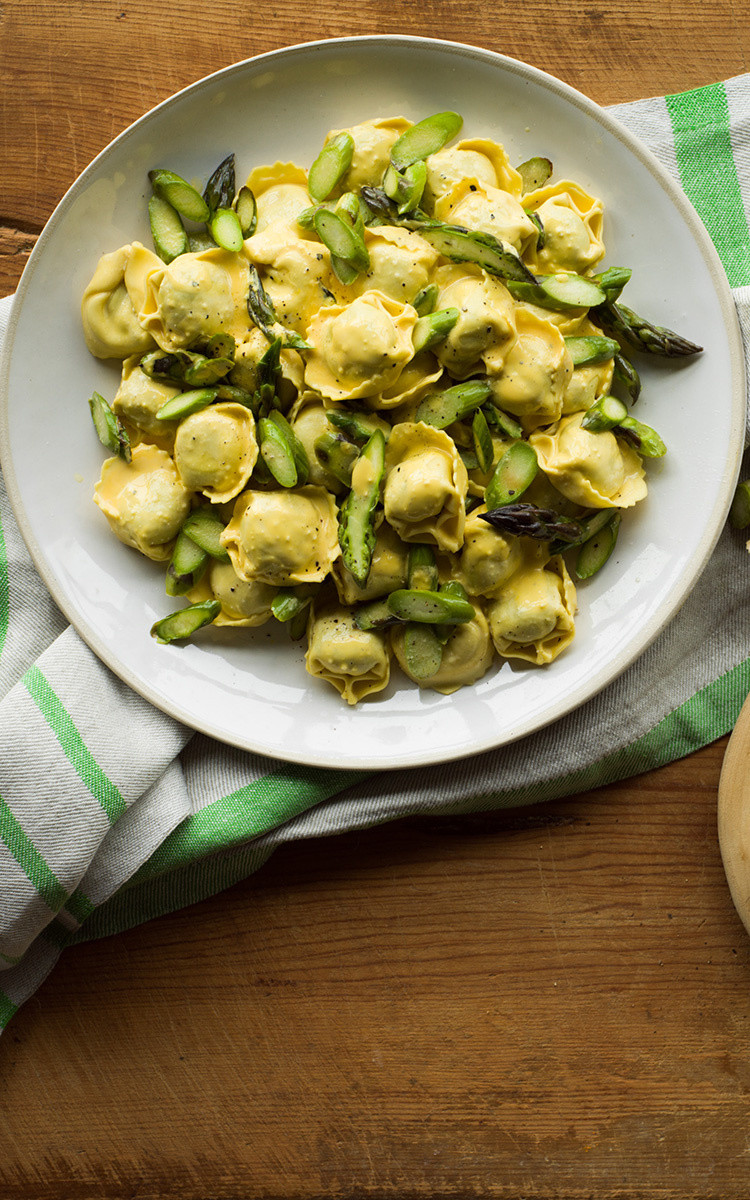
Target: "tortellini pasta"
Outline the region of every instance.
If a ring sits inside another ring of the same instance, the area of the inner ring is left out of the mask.
[[[508,192],[467,179],[462,179],[445,195],[435,203],[435,217],[491,235],[521,253],[536,237],[536,227],[518,200]]]
[[[455,308],[458,312],[458,319],[443,341],[435,349],[436,357],[454,379],[463,379],[481,371],[492,377],[501,371],[506,357],[516,338],[516,310],[511,297],[500,281],[469,265],[444,267],[438,270],[437,280],[439,288],[438,303],[440,308]]]
[[[538,317],[531,312],[520,310],[516,316],[517,337],[505,357],[502,368],[492,379],[493,399],[499,408],[520,418],[522,424],[527,431],[551,423],[560,417],[568,384],[573,371],[572,360],[565,346],[564,338],[554,324]]]
[[[642,461],[636,451],[608,431],[593,433],[582,427],[583,412],[568,415],[547,429],[532,434],[529,440],[535,450],[543,470],[558,491],[577,504],[592,508],[629,508],[646,496],[647,488]]]
[[[514,289],[514,282],[545,276],[592,278],[605,253],[602,203],[577,182],[564,179],[527,191],[504,146],[488,138],[465,138],[430,152],[409,178],[398,176],[395,146],[412,122],[386,115],[328,132],[323,150],[341,133],[350,151],[321,199],[304,166],[283,161],[255,165],[245,180],[257,212],[231,250],[211,241],[219,225],[189,235],[191,248],[167,261],[136,240],[101,258],[82,299],[83,334],[93,356],[122,363],[110,412],[91,401],[98,433],[115,455],[104,463],[94,498],[118,539],[152,560],[167,563],[167,592],[240,634],[286,621],[293,639],[306,639],[305,669],[351,704],[388,698],[396,668],[419,687],[443,695],[476,685],[509,660],[544,667],[565,651],[574,637],[577,596],[571,573],[575,552],[562,556],[556,530],[586,532],[586,521],[630,508],[647,495],[643,459],[618,428],[595,432],[585,414],[617,388],[612,343],[603,343],[594,310],[548,299],[543,287]],[[522,482],[503,474],[520,443],[530,473]],[[394,202],[394,181],[421,189],[407,204]],[[599,350],[588,357],[579,349],[589,338]]]
[[[91,280],[85,289],[82,300],[82,324],[87,347],[98,359],[121,358],[147,351],[155,345],[152,335],[140,323],[126,280],[126,272],[133,253],[133,246],[128,245],[101,257]]]
[[[307,337],[311,347],[305,370],[305,384],[332,402],[374,397],[395,385],[404,368],[414,354],[412,332],[418,316],[411,305],[400,303],[377,291],[367,291],[347,305],[332,305],[321,309],[310,321]]]
[[[384,635],[359,629],[355,623],[353,611],[332,605],[321,610],[313,609],[308,625],[306,667],[311,675],[327,680],[349,704],[355,704],[366,695],[381,691],[388,685],[390,674],[390,659]]]
[[[196,604],[211,599],[219,601],[221,608],[213,623],[218,626],[239,627],[256,627],[267,623],[272,617],[272,602],[277,593],[277,587],[257,580],[246,581],[238,576],[231,562],[213,560],[204,579],[189,592],[189,599]]]
[[[388,117],[371,119],[350,127],[346,130],[332,130],[326,140],[329,141],[341,132],[348,132],[352,137],[354,146],[351,164],[339,184],[339,191],[356,191],[364,185],[379,185],[389,164],[391,148],[399,137],[408,127],[410,123],[402,117]]]
[[[336,505],[333,497],[323,488],[309,485],[292,491],[245,491],[237,499],[232,517],[221,538],[238,575],[248,581],[257,580],[281,587],[306,583],[320,582],[325,579],[340,552],[337,536]]]
[[[179,388],[164,381],[150,377],[140,368],[140,355],[132,355],[123,361],[121,382],[113,402],[113,411],[127,423],[138,437],[149,437],[159,444],[166,442],[170,445],[174,442],[175,426],[173,422],[166,422],[158,417],[158,411],[166,402],[179,394]]]
[[[144,444],[133,447],[131,463],[126,463],[117,457],[105,460],[94,494],[95,501],[106,517],[113,531],[120,540],[152,559],[162,561],[169,559],[175,539],[190,509],[191,495],[180,479],[174,463],[169,454],[155,446]]]
[[[258,456],[258,447],[255,434],[255,421],[249,409],[237,403],[217,403],[189,416],[180,423],[175,436],[174,459],[179,476],[189,490],[203,493],[213,503],[227,502],[237,496],[247,484]]]
[[[443,551],[458,551],[463,543],[465,519],[465,500],[468,484],[466,468],[452,440],[445,432],[420,423],[407,422],[394,426],[388,445],[383,500],[385,519],[406,542],[431,542]]]
[[[489,630],[495,647],[502,657],[521,660],[540,665],[551,662],[573,639],[576,591],[561,556],[555,556],[546,565],[531,564],[513,574],[488,607]]]
[[[186,347],[199,339],[222,331],[240,338],[250,325],[247,309],[248,278],[247,263],[238,255],[218,248],[178,256],[168,265],[161,264],[144,275],[137,313],[141,325],[161,348],[167,351]]]
[[[524,196],[524,206],[537,215],[545,230],[544,246],[531,250],[528,257],[530,267],[542,273],[553,273],[557,271],[569,271],[582,274],[594,267],[604,256],[605,248],[602,239],[603,211],[601,201],[591,196],[577,184],[568,180],[541,188]]]

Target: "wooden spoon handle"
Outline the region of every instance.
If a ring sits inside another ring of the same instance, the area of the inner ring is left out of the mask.
[[[743,705],[725,753],[718,789],[718,836],[723,863],[733,901],[746,930],[750,933],[750,696]]]

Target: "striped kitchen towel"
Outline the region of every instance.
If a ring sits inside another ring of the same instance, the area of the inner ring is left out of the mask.
[[[255,871],[282,841],[333,834],[414,814],[461,813],[529,803],[567,795],[649,769],[691,752],[730,730],[750,687],[750,562],[741,537],[725,529],[708,570],[673,622],[620,680],[558,723],[506,748],[434,768],[373,775],[290,766],[212,742],[157,711],[110,673],[65,623],[35,572],[15,524],[0,478],[0,1029],[49,972],[63,946],[116,932],[213,894]],[[733,288],[746,347],[750,345],[750,75],[683,94],[620,106],[613,111],[678,179],[709,230]],[[0,336],[9,312],[10,300],[0,303]]]

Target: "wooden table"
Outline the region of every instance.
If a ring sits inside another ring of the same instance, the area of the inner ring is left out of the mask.
[[[750,1193],[750,944],[731,904],[718,851],[714,810],[725,739],[678,763],[618,786],[525,810],[459,819],[415,820],[279,851],[256,876],[212,900],[111,939],[70,949],[0,1042],[0,1197],[4,1200],[162,1200],[311,1200],[315,1198],[458,1197],[744,1200]],[[213,69],[275,47],[333,35],[406,32],[462,40],[531,61],[604,103],[683,89],[742,73],[750,61],[750,28],[735,0],[524,0],[524,4],[363,0],[345,10],[330,0],[279,0],[271,5],[195,0],[5,0],[0,9],[0,62],[2,66],[0,289],[12,292],[34,239],[65,189],[108,140],[155,103]]]

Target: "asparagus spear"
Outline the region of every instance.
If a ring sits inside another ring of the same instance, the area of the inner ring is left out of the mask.
[[[279,321],[272,303],[264,289],[256,266],[252,263],[249,268],[248,310],[252,319],[272,343],[279,336],[284,347],[298,350],[310,349],[309,344],[295,332],[286,330]]]
[[[591,314],[594,321],[628,347],[633,350],[670,358],[691,356],[702,352],[702,347],[684,338],[670,329],[653,324],[623,305],[608,302],[597,307]]]
[[[387,596],[387,605],[390,611],[401,620],[421,622],[433,625],[445,624],[450,625],[462,624],[473,619],[475,611],[470,601],[449,593],[419,589],[398,589]]]
[[[231,208],[235,195],[235,155],[231,152],[219,164],[208,179],[203,194],[203,199],[212,215],[219,209]]]
[[[580,522],[564,517],[552,510],[538,507],[528,503],[520,502],[506,505],[479,515],[486,522],[501,532],[530,537],[539,540],[550,540],[554,538],[566,542],[572,542],[580,536],[581,530]]]

